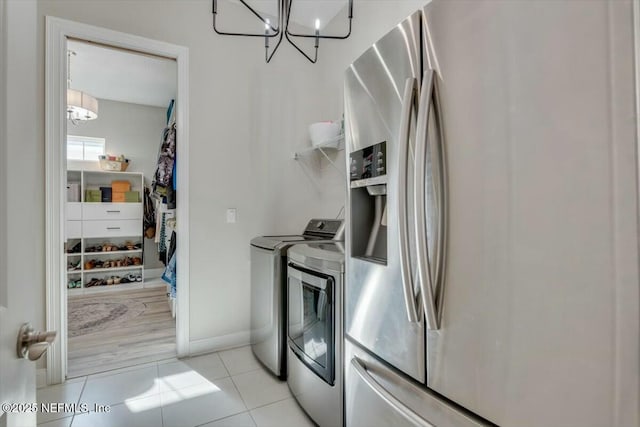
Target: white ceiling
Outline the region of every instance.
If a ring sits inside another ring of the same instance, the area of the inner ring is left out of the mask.
[[[84,91],[97,98],[166,108],[169,104],[170,100],[175,98],[177,81],[177,63],[173,60],[146,55],[70,40],[67,48],[77,54],[71,57],[71,88]]]

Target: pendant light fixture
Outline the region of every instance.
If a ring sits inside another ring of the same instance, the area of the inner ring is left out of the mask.
[[[67,119],[71,121],[74,125],[82,121],[93,120],[98,117],[98,102],[96,98],[80,90],[71,89],[71,57],[76,55],[76,53],[70,50],[66,53],[68,54],[67,69]]]
[[[248,4],[246,0],[238,0],[240,4],[247,8],[264,26],[264,33],[247,33],[223,31],[217,27],[217,17],[218,13],[217,6],[218,0],[212,0],[213,28],[216,33],[221,35],[225,35],[249,37],[263,37],[265,45],[265,62],[269,63],[284,38],[299,52],[308,60],[312,63],[316,63],[318,59],[318,51],[320,39],[345,39],[349,37],[351,33],[353,13],[353,0],[348,0],[348,29],[345,35],[325,35],[320,33],[320,19],[315,19],[315,32],[312,34],[300,34],[289,31],[289,27],[292,7],[294,0],[276,0],[278,4],[278,13],[276,20],[275,26],[266,18]],[[313,57],[305,52],[294,40],[296,38],[311,38],[315,39]],[[270,39],[277,39],[277,42],[270,52]]]

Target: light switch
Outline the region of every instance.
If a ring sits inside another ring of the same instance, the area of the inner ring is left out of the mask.
[[[226,214],[226,222],[229,223],[236,223],[237,219],[237,209],[235,208],[228,208]]]

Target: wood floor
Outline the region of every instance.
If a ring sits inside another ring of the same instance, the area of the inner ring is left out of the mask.
[[[72,378],[144,363],[176,357],[175,319],[172,318],[167,300],[165,287],[149,288],[69,297],[69,301],[78,301],[83,299],[110,298],[135,299],[145,303],[147,307],[142,314],[121,324],[99,331],[75,337],[68,338],[68,378]]]

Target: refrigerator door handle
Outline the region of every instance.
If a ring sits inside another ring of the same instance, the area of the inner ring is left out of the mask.
[[[444,243],[443,222],[443,187],[442,183],[443,157],[436,151],[437,159],[433,159],[429,164],[431,170],[427,170],[427,151],[431,150],[433,154],[432,145],[436,143],[429,140],[429,127],[435,93],[435,71],[431,69],[424,72],[422,90],[419,106],[418,121],[416,135],[416,162],[414,170],[414,198],[416,246],[420,292],[425,309],[427,328],[431,330],[438,330],[440,326],[438,308],[435,295],[436,291],[434,285],[441,277],[440,262]],[[437,225],[434,230],[428,230],[426,211],[426,190],[427,173],[433,174],[433,182],[428,183],[433,186],[435,196],[430,202],[430,207],[437,216],[435,221]],[[436,269],[435,275],[429,257],[428,236],[431,232],[436,241],[433,258]],[[437,104],[436,109],[434,116],[438,115]]]
[[[398,201],[398,216],[400,248],[400,263],[405,303],[409,323],[419,323],[415,297],[409,257],[410,257],[407,208],[407,168],[409,143],[411,120],[411,116],[417,91],[417,80],[411,77],[406,79],[402,101],[402,111],[400,121],[399,146],[398,189],[397,187]]]
[[[435,427],[424,419],[394,396],[388,391],[369,374],[362,361],[361,361],[356,357],[351,358],[351,366],[360,377],[364,383],[368,386],[383,400],[405,418],[414,425],[420,427]]]

